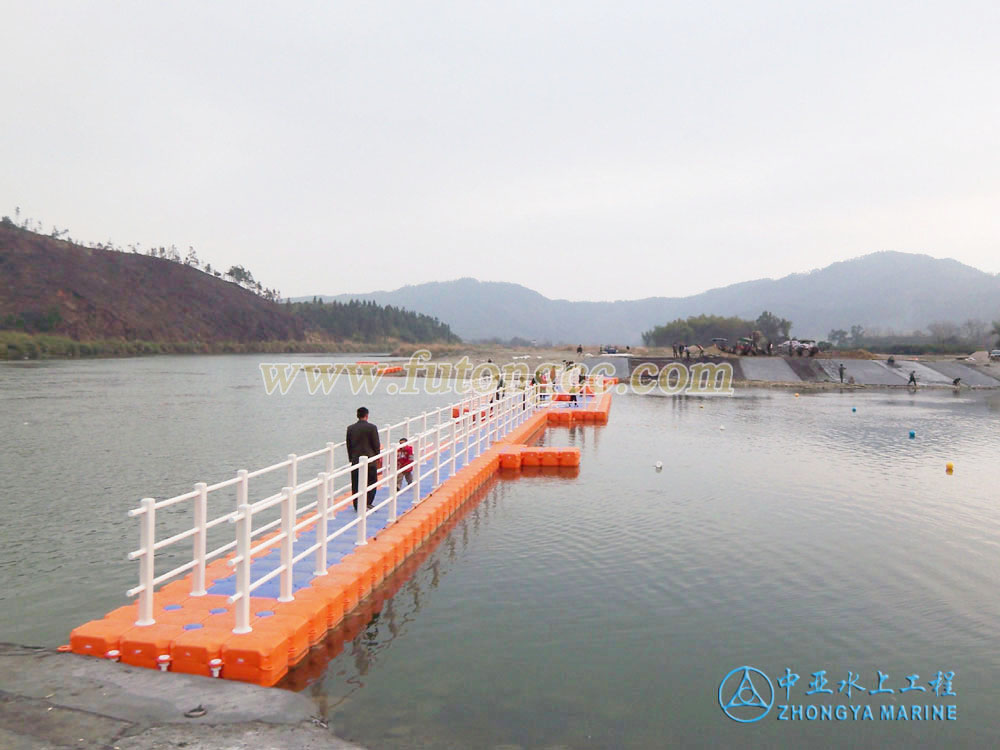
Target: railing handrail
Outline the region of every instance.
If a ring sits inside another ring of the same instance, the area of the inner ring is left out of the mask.
[[[194,490],[160,501],[148,497],[127,514],[140,520],[140,548],[128,554],[129,559],[140,561],[140,584],[128,591],[128,596],[140,595],[138,624],[153,623],[152,595],[155,585],[194,569],[192,597],[205,594],[205,566],[208,561],[236,549],[228,564],[236,569],[236,591],[228,600],[238,604],[236,633],[249,630],[249,593],[280,574],[282,597],[291,597],[291,567],[315,551],[317,555],[316,575],[323,575],[326,544],[356,526],[359,544],[365,544],[368,512],[366,506],[367,464],[373,460],[389,463],[373,487],[389,487],[391,496],[376,505],[374,511],[389,505],[391,523],[396,517],[396,503],[402,493],[412,491],[414,504],[420,501],[420,480],[434,476],[432,491],[440,485],[441,455],[449,448],[453,469],[461,452],[467,461],[531,416],[550,389],[543,384],[520,387],[512,386],[492,393],[472,394],[456,402],[382,428],[387,442],[376,456],[362,458],[359,464],[336,464],[336,454],[347,442],[328,443],[326,447],[303,455],[290,454],[287,459],[251,472],[240,470],[235,477],[210,485],[197,483]],[[155,510],[195,500],[196,525],[159,541],[155,539]],[[326,529],[332,515],[357,499],[358,513],[317,541],[307,551],[292,555],[294,536],[302,528],[316,522]],[[156,551],[194,537],[193,559],[156,577],[153,563]],[[288,484],[278,493],[250,502],[248,481],[283,468],[288,470]],[[236,486],[238,507],[212,519],[207,518],[207,498],[212,492]],[[251,581],[250,560],[255,554],[278,545],[283,557],[278,567]],[[205,550],[206,531],[228,521],[237,525],[236,538],[214,549]],[[326,456],[328,469],[300,482],[297,477],[298,463]],[[358,469],[359,491],[343,495],[345,488],[336,488],[336,480]],[[280,506],[281,517],[254,529],[253,515]],[[413,462],[406,467],[397,466],[396,457],[401,446],[414,446]],[[397,490],[399,474],[415,470],[414,481]],[[403,444],[390,442],[391,432],[405,429]],[[253,544],[254,539],[280,526],[281,530],[275,536]],[[298,505],[298,497],[316,491],[318,499]],[[422,428],[410,435],[414,424]]]

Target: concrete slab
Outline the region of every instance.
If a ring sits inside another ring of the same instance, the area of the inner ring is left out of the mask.
[[[324,748],[336,750],[359,750],[358,746],[339,739],[313,717],[320,711],[306,695],[231,681],[131,667],[95,658],[0,643],[0,747],[22,748],[77,747],[116,747],[133,750],[172,747],[183,743],[206,750],[240,747],[299,748]],[[184,713],[200,704],[207,711],[202,718],[186,718]],[[237,744],[236,738],[259,738],[257,744]]]
[[[592,356],[585,356],[582,360],[577,358],[576,362],[582,362],[590,371],[600,363],[605,363],[614,368],[614,376],[624,380],[628,379],[630,372],[630,357],[617,355],[596,355]]]
[[[993,387],[1000,386],[1000,380],[988,374],[977,368],[958,362],[926,362],[927,367],[945,376],[950,383],[956,377],[962,378],[962,385]]]
[[[815,358],[799,357],[790,357],[784,360],[788,365],[799,377],[803,382],[822,382],[829,381],[830,377]]]
[[[884,362],[875,360],[825,359],[818,362],[833,382],[840,382],[839,367],[842,361],[845,367],[844,382],[847,383],[852,376],[856,384],[867,385],[905,385],[908,377],[908,371],[904,374],[896,371],[896,368],[889,368]]]
[[[777,357],[745,357],[740,360],[740,366],[745,379],[751,381],[790,382],[801,382],[802,378],[794,371],[785,359]]]
[[[953,378],[947,376],[934,370],[922,363],[903,360],[897,360],[895,365],[890,368],[899,374],[908,381],[910,371],[914,371],[918,384],[933,385],[952,385]]]

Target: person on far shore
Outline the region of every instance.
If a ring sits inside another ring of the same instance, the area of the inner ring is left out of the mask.
[[[844,382],[845,366],[843,363],[840,363],[838,369],[839,371],[840,381],[842,385]]]
[[[369,410],[363,406],[358,408],[356,413],[358,421],[348,426],[346,434],[346,446],[350,463],[356,466],[360,463],[361,455],[370,458],[378,455],[381,451],[380,442],[377,427],[368,421]],[[378,461],[370,460],[367,467],[367,507],[372,509],[377,489],[375,485],[378,480]],[[353,501],[354,509],[358,508],[359,477],[360,469],[355,467],[351,472],[351,482],[352,492],[355,496]]]
[[[583,354],[583,349],[582,344],[580,345],[578,345],[577,350],[576,349],[578,356],[579,356]]]
[[[908,386],[912,386],[913,388],[917,388],[917,382],[914,370],[911,370],[908,382]]]

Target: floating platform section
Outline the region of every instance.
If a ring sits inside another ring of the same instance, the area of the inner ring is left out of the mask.
[[[482,488],[496,478],[545,476],[576,477],[581,462],[580,449],[539,447],[532,444],[549,426],[579,423],[606,424],[611,404],[610,393],[585,397],[579,402],[549,402],[477,455],[460,461],[458,451],[430,468],[441,472],[441,482],[414,504],[400,506],[396,522],[389,523],[388,513],[374,512],[367,517],[369,535],[363,545],[341,536],[326,546],[330,565],[319,575],[302,552],[292,570],[293,594],[289,600],[281,596],[275,579],[260,587],[250,598],[249,632],[237,632],[236,605],[229,603],[237,584],[232,564],[236,553],[214,560],[205,567],[205,594],[193,597],[191,576],[170,582],[153,593],[153,624],[139,626],[140,610],[136,603],[122,607],[71,631],[69,651],[142,667],[244,681],[270,687],[281,681],[294,665],[309,660],[310,652],[322,647],[329,630],[339,627],[352,612],[364,611],[387,579],[399,580],[400,573],[419,563],[423,546],[449,528],[449,522],[484,496]],[[297,526],[292,554],[316,542],[320,518],[315,511]],[[278,570],[277,549],[252,555],[253,580],[268,578],[268,569]],[[280,529],[254,540],[258,550],[281,535]],[[488,420],[490,408],[475,408],[481,420]],[[426,462],[415,467],[418,476],[429,469]]]

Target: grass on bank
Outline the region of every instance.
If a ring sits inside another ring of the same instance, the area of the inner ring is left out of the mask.
[[[422,346],[392,340],[374,342],[336,341],[311,338],[307,340],[246,342],[164,342],[112,339],[77,341],[65,336],[45,334],[30,334],[14,331],[0,331],[0,360],[26,360],[48,359],[122,357],[168,354],[293,353],[330,353],[383,351],[406,356]],[[433,344],[426,347],[439,354],[450,350],[457,345],[441,345]]]

